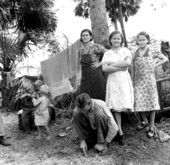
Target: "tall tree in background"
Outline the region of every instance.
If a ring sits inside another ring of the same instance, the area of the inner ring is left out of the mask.
[[[52,32],[56,29],[57,25],[57,20],[55,16],[55,13],[51,11],[54,4],[52,0],[1,0],[0,3],[0,65],[0,69],[2,77],[1,85],[0,89],[2,96],[2,106],[7,106],[10,100],[9,95],[11,91],[9,85],[7,81],[7,74],[15,69],[15,63],[17,59],[19,63],[22,60],[23,56],[26,56],[25,49],[29,45],[31,40],[35,44],[42,40],[43,40],[44,36]],[[12,34],[12,31],[15,31],[15,38]]]
[[[92,29],[94,42],[101,44],[107,47],[108,45],[109,30],[107,18],[107,14],[105,6],[105,0],[90,0],[86,1],[82,0],[75,0],[74,1],[79,3],[75,9],[75,15],[77,16],[81,16],[87,18],[90,16],[91,22],[91,27]]]
[[[138,12],[140,3],[143,2],[140,0],[106,0],[106,8],[108,12],[110,19],[111,17],[111,22],[114,23],[116,31],[117,29],[118,31],[117,21],[119,21],[121,26],[121,28],[124,38],[124,43],[127,48],[126,31],[125,33],[124,21],[124,19],[126,23],[127,22],[129,18],[129,17],[134,15]]]
[[[90,0],[89,3],[90,9],[90,13],[91,25],[93,33],[94,38],[94,42],[101,44],[102,44],[107,47],[108,43],[109,34],[109,30],[107,18],[107,14],[105,6],[105,0]]]
[[[125,46],[127,46],[126,37],[126,35],[124,25],[124,21],[122,20],[128,21],[129,16],[132,16],[136,14],[139,8],[139,4],[141,3],[141,0],[104,0],[105,6],[106,9],[111,20],[111,22],[115,25],[115,29],[118,30],[117,21],[119,21],[121,26],[122,32],[124,36],[125,40]],[[90,11],[93,10],[90,5],[90,2],[93,2],[93,0],[86,0],[88,1],[80,0],[75,0],[73,1],[78,1],[78,4],[75,9],[75,15],[77,16],[81,16],[85,18],[88,18],[90,14],[91,15]],[[102,19],[100,17],[100,12],[99,15],[98,19]],[[100,5],[101,4],[97,4],[95,1],[96,5]],[[97,6],[96,7],[97,9]]]

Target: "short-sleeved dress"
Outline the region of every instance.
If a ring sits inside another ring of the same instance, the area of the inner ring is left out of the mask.
[[[135,53],[135,55],[133,60],[134,78],[134,99],[135,101],[134,106],[134,110],[140,112],[155,110],[159,110],[160,108],[158,98],[158,94],[155,76],[155,67],[154,69],[155,64],[155,60],[156,58],[160,58],[161,59],[163,55],[160,53],[156,53],[153,48],[148,48],[142,56],[139,55],[139,48]]]
[[[100,59],[103,55],[105,51],[108,51],[104,47],[98,44],[93,44],[93,42],[88,50],[87,50],[83,47],[81,48],[79,53],[82,70],[82,74],[80,88],[80,93],[88,93],[92,99],[100,99],[104,101],[105,101],[106,85],[106,80],[102,71],[102,67],[99,67],[95,69],[91,68],[92,63],[100,61]]]
[[[130,109],[133,111],[133,106],[134,100],[132,83],[130,75],[127,68],[127,70],[125,71],[118,71],[113,73],[109,73],[108,80],[107,78],[106,95],[106,103],[108,107],[114,111],[120,112]],[[102,61],[107,63],[110,64],[111,62],[116,63],[116,62],[126,60],[124,59],[128,57],[132,58],[132,56],[130,50],[124,47],[123,47],[117,52],[115,51],[111,49],[112,50],[109,50],[105,53]]]
[[[35,120],[34,118],[35,122],[35,125],[38,126],[44,126],[48,125],[50,117],[49,114],[48,106],[49,104],[49,99],[47,97],[43,96],[44,97],[41,97],[36,101],[41,103],[36,107],[35,114]],[[42,105],[43,103],[43,107]]]

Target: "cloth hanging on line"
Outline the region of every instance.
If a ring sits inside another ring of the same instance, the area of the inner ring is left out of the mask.
[[[81,73],[80,70],[80,65],[78,61],[78,52],[81,46],[81,42],[79,40],[77,41],[69,47],[63,51],[59,53],[53,57],[41,62],[41,70],[43,77],[44,83],[49,86],[51,94],[53,98],[60,95],[70,92],[71,92],[74,90],[69,80],[71,77],[76,75],[76,84],[80,84]]]

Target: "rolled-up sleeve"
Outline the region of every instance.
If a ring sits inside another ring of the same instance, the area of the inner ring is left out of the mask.
[[[107,106],[104,106],[104,109],[108,118],[108,130],[107,135],[105,139],[108,143],[110,143],[117,133],[118,131],[118,127],[116,123],[110,110]]]
[[[95,100],[95,101],[103,111],[105,114],[107,118],[108,124],[108,130],[105,140],[106,141],[109,143],[110,143],[117,133],[118,131],[118,127],[110,110],[107,106],[105,102],[101,100]]]

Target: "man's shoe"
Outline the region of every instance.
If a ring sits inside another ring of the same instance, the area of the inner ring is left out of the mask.
[[[0,144],[4,146],[10,146],[12,144],[8,142],[7,142],[5,138],[4,140],[3,136],[1,139],[0,137]]]

